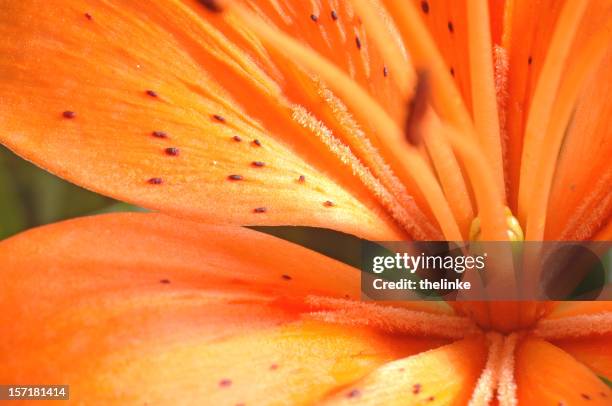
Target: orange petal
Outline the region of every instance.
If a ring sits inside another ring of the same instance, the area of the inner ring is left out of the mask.
[[[0,321],[4,327],[0,351],[0,381],[8,383],[60,383],[71,384],[71,401],[101,404],[166,404],[176,400],[177,394],[212,404],[311,403],[335,388],[360,378],[380,364],[438,346],[438,340],[420,340],[380,333],[364,326],[348,329],[319,322],[300,322],[300,314],[305,311],[304,296],[314,292],[328,296],[358,295],[358,271],[320,255],[275,238],[246,229],[205,226],[154,214],[121,214],[78,219],[30,231],[0,243],[0,258],[3,265],[0,281]]]
[[[612,341],[612,337],[607,337],[595,338],[593,337],[588,339],[574,340],[563,340],[553,342],[554,344],[570,354],[579,361],[585,364],[597,374],[609,379],[612,378],[612,351],[610,351],[610,346]]]
[[[536,339],[527,339],[518,347],[516,365],[516,374],[518,393],[518,403],[528,405],[609,405],[612,397],[612,390],[585,366],[581,364],[562,350],[547,342]]]
[[[45,1],[30,0],[17,3],[2,0],[0,11],[0,53],[7,56],[0,61],[0,129],[0,141],[19,154],[58,175],[93,190],[154,209],[211,222],[241,224],[296,224],[328,227],[374,239],[398,239],[402,233],[373,192],[376,182],[352,174],[361,168],[358,161],[350,161],[349,152],[339,155],[294,120],[287,90],[273,60],[238,26],[230,26],[192,1],[187,4],[169,0],[145,6],[134,3],[73,0],[51,5]]]
[[[386,364],[361,380],[350,385],[330,397],[329,404],[399,405],[414,404],[449,405],[465,405],[469,400],[478,378],[485,365],[487,354],[487,348],[483,337],[461,340],[449,345],[407,358]]]
[[[546,318],[553,319],[585,315],[590,315],[605,312],[612,312],[612,302],[608,301],[577,301],[575,302],[561,302],[550,312]]]

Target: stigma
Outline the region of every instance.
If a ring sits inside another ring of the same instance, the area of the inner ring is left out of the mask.
[[[524,241],[524,234],[518,219],[514,216],[509,208],[505,207],[504,213],[505,213],[507,227],[506,231],[509,241],[516,242]],[[470,226],[469,239],[472,241],[480,241],[481,235],[481,222],[479,217],[475,217]]]

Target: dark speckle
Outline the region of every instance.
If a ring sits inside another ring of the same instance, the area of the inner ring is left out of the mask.
[[[424,13],[427,14],[429,13],[429,5],[427,1],[422,1],[421,4],[421,8]]]
[[[591,400],[591,398],[588,394],[582,393],[581,392],[581,397],[586,400]]]
[[[290,275],[284,274],[282,275],[282,279],[287,280],[287,281],[292,280],[292,277]]]
[[[453,69],[451,66],[450,71],[451,76],[453,76],[454,78],[455,74],[454,67]]]
[[[387,66],[384,66],[383,69],[383,73],[384,77],[388,77],[389,73]]]
[[[253,161],[252,164],[252,166],[257,167],[264,167],[265,165],[265,163],[260,161]]]
[[[269,369],[272,370],[277,370],[278,368],[278,364],[272,364]]]
[[[146,90],[146,94],[150,96],[151,97],[157,98],[158,97],[158,93],[153,90]]]
[[[159,282],[162,284],[169,284],[172,282],[168,279],[161,279]]]
[[[267,212],[267,208],[265,207],[258,207],[252,210],[254,211],[252,212],[257,213],[265,213]]]
[[[88,12],[83,15],[87,18],[87,19],[91,21],[93,18],[93,16]]]
[[[420,383],[419,385],[418,383],[413,385],[412,393],[415,394],[419,394],[421,390],[422,387]]]
[[[452,22],[450,21],[448,21],[447,26],[449,32],[452,33],[454,32],[454,26]]]
[[[160,131],[153,131],[151,135],[157,138],[168,138],[168,136],[166,132]]]
[[[216,114],[215,114],[212,116],[216,121],[224,123],[226,121],[224,117],[220,115]]]
[[[433,402],[435,399],[435,397],[433,396],[429,396],[426,400],[429,402]]]
[[[262,145],[260,141],[257,139],[253,140],[252,143],[256,146],[260,146]]]
[[[223,380],[219,381],[219,386],[222,387],[228,387],[232,385],[232,381],[229,379],[221,379]]]
[[[354,389],[347,393],[347,397],[350,398],[355,398],[360,396],[361,392],[357,389]]]
[[[355,42],[358,50],[359,49],[360,50],[362,46],[360,38],[357,35],[355,38]]]
[[[233,174],[228,176],[228,179],[234,181],[238,181],[243,180],[243,175]]]
[[[64,111],[62,114],[64,118],[70,119],[74,119],[76,117],[76,113],[73,111]]]
[[[180,153],[179,149],[175,147],[170,147],[165,149],[165,153],[170,156],[178,156]]]
[[[216,13],[219,13],[223,11],[223,8],[218,0],[198,0],[199,3],[205,7],[208,11]]]
[[[239,136],[236,135],[232,137],[233,140],[237,142],[241,142],[242,140],[240,136]]]
[[[334,205],[334,203],[333,202],[328,200],[329,201],[325,201],[324,204],[325,207],[333,207]]]
[[[152,178],[151,178],[147,181],[149,184],[158,185],[162,184],[163,182],[162,178],[156,177]]]
[[[304,175],[300,175],[298,179],[298,182],[303,183],[304,183],[306,179]]]
[[[529,56],[528,59],[528,65],[531,65],[533,61],[532,56]]]
[[[337,19],[338,21],[338,15],[336,11],[334,10],[331,11],[331,16],[332,20],[336,21]]]
[[[317,22],[318,20],[318,16],[314,14],[312,14],[311,13],[310,18],[313,22]]]

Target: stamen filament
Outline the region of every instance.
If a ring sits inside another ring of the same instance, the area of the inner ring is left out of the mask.
[[[383,108],[363,89],[332,63],[314,51],[309,49],[278,29],[271,27],[245,9],[235,6],[233,10],[240,19],[264,41],[284,55],[289,55],[311,71],[319,75],[334,92],[347,103],[347,106],[360,121],[369,123],[379,137],[387,140],[386,146],[404,144],[405,148],[399,151],[388,148],[388,152],[393,156],[419,188],[424,196],[444,234],[445,238],[449,240],[461,240],[461,233],[440,187],[435,177],[417,149],[413,147],[405,141],[403,132],[389,116]]]
[[[469,56],[471,79],[472,106],[474,125],[481,144],[490,163],[497,184],[500,188],[499,192],[505,200],[504,174],[499,117],[497,107],[497,95],[494,80],[495,76],[493,66],[491,38],[491,33],[489,25],[489,18],[488,1],[467,1],[467,19],[469,50]]]
[[[546,212],[556,166],[563,139],[570,122],[576,103],[587,77],[601,62],[605,55],[612,36],[612,20],[609,20],[607,25],[591,38],[585,47],[581,48],[579,55],[572,59],[572,63],[567,70],[552,109],[552,115],[555,119],[550,122],[542,144],[545,147],[541,149],[536,179],[527,214],[527,220],[526,235],[529,240],[543,240],[546,222]]]
[[[550,122],[551,114],[561,79],[577,29],[589,3],[582,0],[568,0],[564,5],[558,21],[536,86],[527,120],[521,164],[518,203],[518,212],[519,220],[524,224],[526,223],[529,203],[534,192],[536,177],[535,170],[542,146],[542,140]]]

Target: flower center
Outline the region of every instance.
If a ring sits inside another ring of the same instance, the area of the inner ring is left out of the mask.
[[[510,241],[516,242],[524,240],[524,234],[518,219],[514,216],[509,208],[505,207],[505,217],[507,228],[506,232]],[[481,221],[479,217],[475,217],[471,224],[470,228],[469,239],[472,241],[481,241]]]

